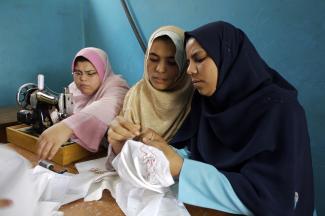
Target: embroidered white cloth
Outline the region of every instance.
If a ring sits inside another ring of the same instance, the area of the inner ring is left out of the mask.
[[[124,213],[128,216],[186,216],[190,215],[182,203],[177,200],[170,187],[174,182],[169,170],[169,163],[161,151],[155,148],[143,144],[143,143],[130,140],[126,142],[121,153],[112,161],[115,167],[118,171],[119,175],[114,171],[107,171],[105,168],[105,158],[75,164],[80,173],[72,178],[80,178],[79,175],[89,175],[94,177],[88,180],[89,187],[82,183],[88,189],[84,199],[86,201],[99,200],[102,196],[103,189],[108,189]],[[75,181],[73,185],[77,183]]]
[[[116,184],[116,188],[114,189],[116,201],[125,214],[129,216],[177,216],[190,215],[182,203],[178,201],[173,193],[169,188],[174,182],[169,169],[169,163],[163,153],[158,149],[133,140],[128,140],[124,145],[121,152],[113,161],[113,165],[120,177],[120,181]]]
[[[167,192],[170,185],[174,184],[174,181],[170,173],[169,162],[161,151],[156,148],[143,144],[143,143],[131,140],[128,140],[124,145],[121,153],[116,156],[112,163],[114,168],[118,173],[121,178],[129,183],[135,187],[142,188],[154,191],[161,193]]]

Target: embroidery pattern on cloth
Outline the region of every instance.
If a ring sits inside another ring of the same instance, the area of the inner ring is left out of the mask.
[[[140,158],[139,162],[142,162],[142,165],[143,169],[141,169],[141,173],[144,179],[153,184],[159,184],[159,180],[157,178],[158,176],[156,168],[157,168],[157,162],[156,158],[157,158],[156,154],[150,149],[145,147],[146,146],[141,146],[139,150],[139,158]]]

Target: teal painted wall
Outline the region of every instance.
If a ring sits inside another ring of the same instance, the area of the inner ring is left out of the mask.
[[[117,73],[120,73],[131,85],[141,78],[143,69],[143,63],[144,55],[134,35],[122,8],[120,1],[110,1],[92,0],[90,1],[85,1],[84,12],[85,34],[85,42],[86,46],[93,46],[100,47],[108,53],[113,70]]]
[[[72,79],[70,66],[73,56],[80,48],[84,46],[83,21],[82,16],[82,1],[78,0],[9,0],[1,0],[0,5],[0,73],[1,77],[0,82],[0,106],[7,106],[16,104],[15,97],[17,90],[22,84],[30,82],[37,83],[37,74],[42,72],[45,76],[45,84],[54,90],[62,92],[64,86],[68,84]]]
[[[166,0],[162,1],[154,0],[128,0],[131,11],[134,15],[143,36],[147,40],[153,30],[162,25],[174,24],[190,30],[208,22],[216,20],[223,20],[233,23],[245,31],[269,65],[276,69],[298,89],[300,101],[306,110],[311,140],[316,190],[316,202],[319,215],[325,215],[325,162],[325,145],[323,135],[325,131],[325,65],[324,61],[325,51],[325,1],[321,0],[302,1],[304,0],[268,1],[252,0],[248,1],[194,0]],[[70,70],[70,64],[73,56],[81,48],[85,46],[96,46],[102,48],[108,52],[114,70],[124,76],[131,85],[142,77],[143,65],[143,53],[135,38],[119,1],[85,0],[2,0],[0,4],[0,76],[0,106],[14,105],[17,88],[22,84],[28,82],[36,82],[36,75],[41,72],[46,75],[46,85],[55,90],[59,91],[71,81]]]
[[[303,1],[305,0],[268,1],[252,0],[248,1],[194,0],[166,0],[162,1],[154,0],[128,0],[130,8],[140,28],[142,34],[147,41],[153,30],[162,25],[174,24],[189,30],[211,21],[224,20],[232,23],[243,29],[255,45],[257,49],[271,67],[277,70],[299,90],[299,98],[306,111],[308,121],[311,140],[316,190],[316,202],[319,215],[325,215],[325,184],[325,145],[324,141],[325,127],[325,30],[325,1],[321,0]],[[113,68],[124,75],[130,84],[134,84],[142,76],[143,66],[143,53],[135,38],[119,1],[109,1],[94,0],[86,2],[85,27],[85,40],[87,45],[103,47],[110,55]]]

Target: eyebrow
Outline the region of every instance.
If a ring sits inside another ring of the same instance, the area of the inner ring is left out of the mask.
[[[206,53],[205,52],[202,48],[198,48],[194,49],[195,50],[191,53],[197,54],[198,52],[198,54],[202,53]]]
[[[195,49],[191,54],[191,56],[205,55],[209,55],[206,53],[207,52],[202,49]]]
[[[85,70],[84,72],[96,72],[98,71],[91,69],[93,70]],[[78,69],[73,70],[76,71],[82,72],[84,71],[82,71]]]
[[[149,55],[152,55],[159,58],[162,57],[153,52],[150,52]],[[168,56],[166,57],[163,58],[174,59],[175,59],[175,56]]]

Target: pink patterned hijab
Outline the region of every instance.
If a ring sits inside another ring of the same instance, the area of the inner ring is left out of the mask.
[[[106,114],[110,112],[110,109],[114,109],[114,107],[111,107],[111,100],[115,99],[111,97],[113,93],[118,97],[125,94],[128,89],[128,86],[125,80],[121,78],[122,77],[113,73],[107,54],[102,50],[98,48],[91,47],[87,47],[79,51],[76,55],[72,63],[72,71],[74,70],[75,60],[77,57],[81,56],[89,60],[93,64],[97,71],[101,80],[102,84],[94,95],[90,96],[84,95],[76,86],[74,82],[69,85],[69,91],[73,94],[74,102],[74,113],[81,111],[81,112],[93,115],[106,124],[110,123],[108,122],[111,117]],[[93,106],[87,106],[91,104]]]

